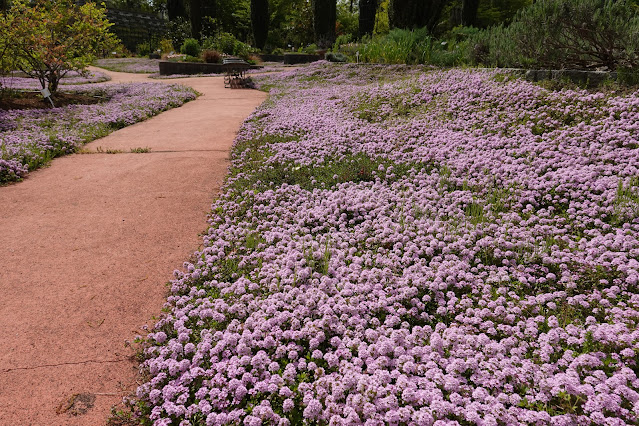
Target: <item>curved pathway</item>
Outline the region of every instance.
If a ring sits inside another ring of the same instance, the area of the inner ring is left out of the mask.
[[[137,364],[132,357],[135,351],[124,343],[142,332],[139,327],[159,314],[166,297],[166,282],[172,278],[172,272],[198,248],[201,238],[197,235],[206,229],[206,216],[227,170],[229,149],[241,123],[267,96],[260,91],[224,89],[222,76],[164,81],[189,85],[203,94],[198,99],[85,145],[94,154],[77,154],[55,159],[50,167],[32,172],[23,182],[0,189],[0,425],[105,425],[111,407],[136,389]],[[147,81],[147,76],[102,71],[112,75],[112,82]],[[131,148],[150,148],[150,152],[138,154],[129,153]],[[106,154],[105,150],[121,150],[126,153]]]

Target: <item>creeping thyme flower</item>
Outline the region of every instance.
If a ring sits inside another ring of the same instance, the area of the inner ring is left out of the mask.
[[[155,325],[167,339],[151,334],[144,364],[150,378],[137,392],[155,424],[206,418],[206,424],[444,425],[461,423],[495,425],[637,424],[639,420],[639,325],[639,96],[577,90],[550,91],[498,71],[317,64],[304,69],[255,78],[271,87],[271,98],[244,123],[235,143],[230,171],[222,196],[214,203],[202,249],[173,281],[168,314]]]

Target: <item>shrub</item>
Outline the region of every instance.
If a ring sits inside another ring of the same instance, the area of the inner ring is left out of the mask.
[[[221,32],[213,37],[208,38],[204,41],[203,46],[206,49],[216,50],[224,54],[237,56],[246,59],[248,59],[256,50],[250,46],[238,40],[230,33]]]
[[[164,39],[159,41],[159,46],[162,53],[168,53],[176,51],[171,40],[169,39]]]
[[[343,54],[339,52],[329,52],[325,54],[325,59],[331,62],[336,62],[343,63],[348,62],[348,61],[347,57]]]
[[[140,56],[146,56],[150,54],[151,50],[151,48],[149,42],[144,42],[136,45],[136,53]]]
[[[316,53],[319,49],[318,45],[316,44],[311,44],[307,46],[299,49],[299,53],[312,54],[316,54]]]
[[[534,4],[520,11],[507,29],[501,26],[490,30],[476,40],[475,48],[480,51],[487,50],[484,58],[476,58],[487,60],[489,65],[565,69],[584,69],[603,68],[614,70],[619,67],[636,68],[639,64],[639,16],[635,7],[624,0],[539,0]],[[521,53],[516,56],[512,54],[516,51]]]
[[[217,50],[225,54],[233,55],[235,51],[235,45],[240,42],[230,33],[220,32],[215,37],[208,38],[204,41],[203,45],[205,49],[210,49]]]
[[[205,49],[204,51],[203,49],[201,56],[203,60],[207,63],[220,63],[222,58],[221,53],[216,50],[209,49]]]
[[[336,40],[334,44],[333,48],[335,51],[339,50],[341,46],[352,42],[352,35],[350,34],[340,34],[342,35],[337,36]]]
[[[186,39],[181,47],[181,53],[194,57],[199,57],[200,53],[200,48],[201,50],[199,43],[196,39],[191,38],[187,38],[189,39]]]

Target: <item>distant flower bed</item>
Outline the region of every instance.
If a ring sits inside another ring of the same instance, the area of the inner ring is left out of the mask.
[[[320,62],[300,71],[260,77],[258,83],[271,89],[271,98],[246,121],[234,145],[231,169],[223,195],[214,204],[204,248],[173,282],[168,313],[150,334],[144,363],[150,379],[137,390],[144,412],[157,425],[180,424],[370,425],[519,424],[555,425],[639,423],[639,97],[574,90],[550,91],[500,72],[452,69],[447,71],[385,66],[332,66]]]
[[[48,162],[54,157],[72,152],[85,143],[105,135],[116,129],[124,127],[155,115],[164,110],[175,107],[195,98],[196,94],[192,89],[181,86],[156,83],[144,83],[140,84],[105,84],[75,85],[64,89],[91,94],[106,99],[103,103],[88,105],[72,105],[60,108],[0,111],[0,183],[17,180],[25,176],[28,172]]]
[[[110,80],[110,77],[103,73],[98,71],[92,72],[88,72],[85,74],[73,71],[69,71],[60,81],[60,85],[69,85],[84,84],[104,82]],[[13,89],[17,90],[24,89],[32,89],[41,90],[41,84],[37,79],[31,78],[14,76],[8,75],[10,76],[0,76],[0,87],[7,89]]]
[[[159,71],[159,59],[137,58],[106,58],[104,59],[99,59],[94,62],[96,66],[117,72],[140,73],[154,73]]]

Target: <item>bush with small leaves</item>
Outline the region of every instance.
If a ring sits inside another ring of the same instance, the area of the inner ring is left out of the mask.
[[[187,38],[184,42],[181,48],[181,53],[185,54],[189,56],[198,57],[200,54],[200,50],[201,48],[199,42],[195,39],[191,38]]]

